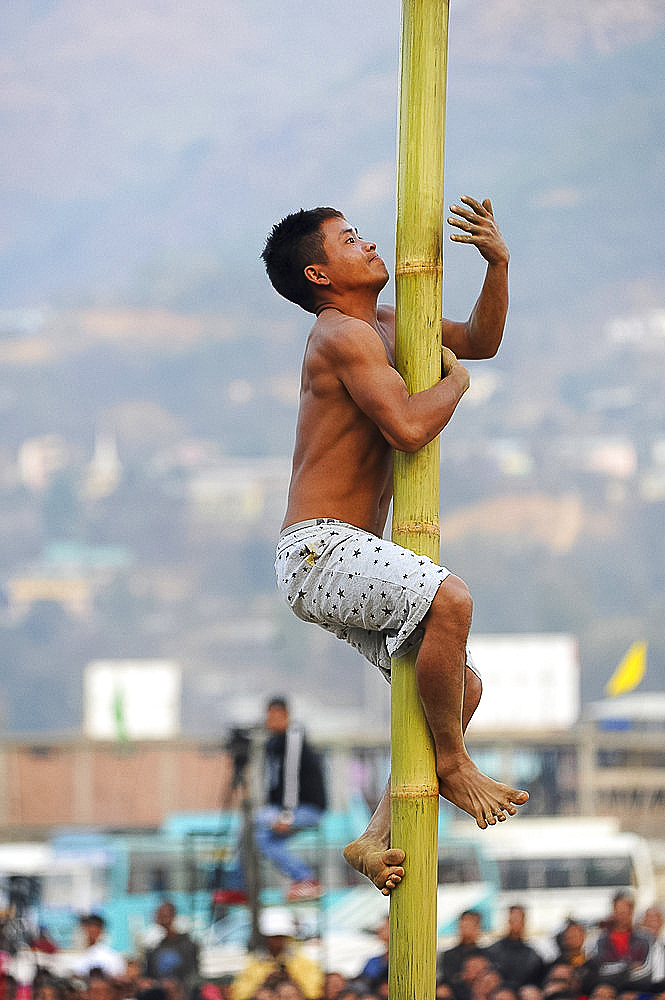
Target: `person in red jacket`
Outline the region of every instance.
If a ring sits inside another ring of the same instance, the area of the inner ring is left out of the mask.
[[[650,979],[650,942],[646,935],[634,928],[634,902],[631,896],[623,891],[614,896],[612,917],[597,943],[596,952],[599,979],[600,983],[608,983],[615,986],[620,992],[625,989],[638,990],[649,987]]]

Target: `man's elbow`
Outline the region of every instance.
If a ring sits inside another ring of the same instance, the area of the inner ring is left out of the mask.
[[[494,340],[486,339],[480,343],[475,343],[472,341],[468,352],[464,360],[487,360],[495,357],[498,353],[502,340],[503,330]]]
[[[496,344],[492,346],[485,352],[483,356],[480,360],[484,360],[494,358],[498,353],[501,342],[501,339],[499,339]]]
[[[395,450],[406,453],[415,453],[431,441],[432,437],[416,428],[402,429],[399,433],[392,436],[390,443]]]

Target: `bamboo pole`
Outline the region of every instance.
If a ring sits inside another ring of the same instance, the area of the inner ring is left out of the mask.
[[[411,394],[428,388],[438,380],[441,371],[442,247],[445,111],[449,0],[403,0],[398,151],[396,289],[396,364]],[[436,907],[438,835],[438,788],[432,739],[415,684],[415,654],[392,661],[391,738],[391,809],[392,843],[407,850],[406,877],[391,898],[389,991],[391,1000],[434,1000],[436,971]],[[415,454],[395,453],[393,540],[439,562],[439,442],[438,438]]]

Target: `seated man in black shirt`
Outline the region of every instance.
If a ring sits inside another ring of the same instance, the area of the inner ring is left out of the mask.
[[[267,804],[257,811],[255,818],[255,841],[262,853],[293,880],[288,899],[316,898],[322,891],[310,868],[288,848],[286,841],[289,836],[301,829],[317,826],[326,807],[326,798],[320,759],[306,739],[302,725],[290,721],[288,704],[284,698],[273,698],[267,705],[265,727],[270,733],[265,752],[265,765],[267,776]]]
[[[289,848],[288,839],[300,830],[317,826],[326,807],[326,795],[320,758],[308,742],[301,725],[290,721],[289,708],[285,698],[278,697],[270,700],[266,708],[265,727],[269,734],[265,745],[264,770],[265,804],[256,810],[254,816],[254,838],[256,846],[278,869],[293,881],[287,897],[292,901],[317,898],[321,895],[321,886],[310,867]],[[239,866],[227,873],[227,890],[216,894],[220,902],[246,902],[243,873]]]

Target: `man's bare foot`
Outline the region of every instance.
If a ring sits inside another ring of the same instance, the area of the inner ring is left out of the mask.
[[[516,789],[492,779],[481,772],[468,757],[455,766],[448,765],[444,766],[443,774],[439,773],[439,790],[441,795],[474,817],[478,826],[482,829],[506,820],[509,815],[515,815],[517,807],[525,803],[529,797],[528,792]]]
[[[400,849],[387,847],[380,841],[363,834],[356,840],[346,846],[343,853],[346,860],[351,866],[371,880],[384,895],[390,895],[391,891],[399,884],[404,876],[403,863],[405,859],[405,852]]]

